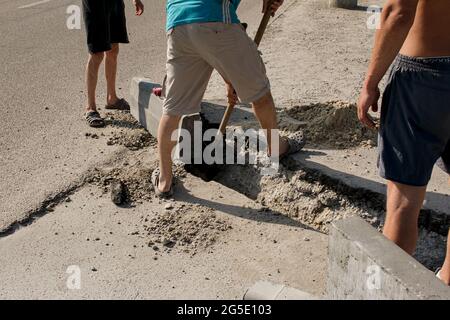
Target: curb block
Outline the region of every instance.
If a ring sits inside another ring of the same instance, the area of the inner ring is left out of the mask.
[[[163,101],[164,100],[152,94],[153,88],[161,87],[161,85],[153,82],[146,78],[136,77],[132,79],[130,93],[131,96],[130,111],[133,116],[143,127],[149,131],[152,136],[157,137],[159,122],[162,115]]]
[[[346,219],[334,222],[331,226],[329,242],[329,276],[327,292],[330,299],[384,300],[450,300],[450,289],[446,286],[430,271],[359,217],[351,217]]]

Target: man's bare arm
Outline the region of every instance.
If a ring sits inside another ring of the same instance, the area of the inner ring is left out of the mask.
[[[381,21],[381,28],[377,32],[370,65],[366,80],[367,84],[372,87],[377,86],[387,71],[403,45],[413,24],[418,4],[418,0],[389,0],[382,12]]]
[[[276,12],[279,8],[284,2],[284,0],[274,0],[271,6],[272,12],[272,16],[274,16]],[[271,0],[263,0],[263,6],[262,13],[265,13],[268,5]]]
[[[379,84],[402,47],[413,24],[419,0],[388,0],[382,12],[380,29],[376,32],[375,43],[371,60],[358,105],[358,115],[360,120],[369,127],[374,128],[375,124],[369,116],[368,112],[371,107],[374,112],[378,111],[377,105],[380,94],[378,87]]]

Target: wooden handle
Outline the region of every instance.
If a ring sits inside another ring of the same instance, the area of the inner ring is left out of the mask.
[[[225,134],[231,115],[233,112],[235,105],[233,104],[229,104],[224,114],[220,125],[219,130],[222,134],[223,135]]]
[[[266,30],[272,14],[271,11],[271,7],[275,0],[270,0],[272,1],[268,1],[267,7],[259,26],[258,30],[255,37],[254,41],[259,48],[260,43]],[[225,112],[220,125],[219,130],[223,135],[225,134],[229,121],[230,118],[235,106],[234,104],[229,104]]]
[[[272,16],[271,7],[275,1],[276,0],[270,0],[272,1],[268,1],[267,7],[259,26],[259,27],[254,40],[254,41],[258,47],[259,46],[262,40],[264,34],[266,30],[271,17]]]

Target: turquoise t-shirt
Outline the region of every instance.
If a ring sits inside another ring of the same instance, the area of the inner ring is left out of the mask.
[[[240,23],[236,12],[241,0],[167,0],[167,30],[169,30],[176,26],[194,23],[218,22],[231,23]]]

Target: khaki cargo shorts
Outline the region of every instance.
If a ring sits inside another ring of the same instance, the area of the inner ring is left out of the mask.
[[[208,23],[195,23],[175,27],[168,32],[167,67],[167,77],[165,85],[166,98],[164,104],[164,114],[178,116],[196,113],[200,111],[201,102],[214,68],[233,85],[241,102],[250,103],[258,100],[270,92],[270,83],[267,77],[265,67],[256,45],[249,37],[240,24]]]

